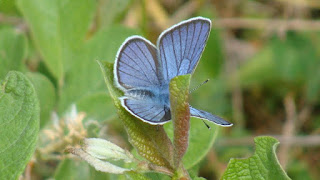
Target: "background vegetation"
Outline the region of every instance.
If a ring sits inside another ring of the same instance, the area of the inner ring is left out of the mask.
[[[235,124],[230,128],[218,128],[212,124],[212,130],[207,130],[201,121],[191,120],[191,128],[189,154],[198,154],[184,157],[184,165],[192,172],[208,179],[217,179],[221,177],[231,157],[250,157],[254,152],[253,136],[272,135],[281,142],[277,152],[281,165],[292,179],[320,179],[320,134],[320,20],[320,2],[309,0],[171,0],[121,0],[117,1],[105,0],[27,0],[0,0],[0,79],[7,77],[15,78],[15,85],[6,80],[6,91],[11,92],[10,86],[22,87],[14,90],[18,102],[22,103],[21,107],[7,98],[0,98],[2,104],[0,110],[6,106],[13,106],[12,111],[4,112],[10,115],[19,112],[17,116],[35,118],[40,110],[40,127],[31,130],[40,136],[33,137],[32,133],[20,134],[25,147],[31,147],[38,139],[34,154],[26,158],[27,166],[16,166],[12,160],[4,165],[20,168],[24,179],[43,179],[47,178],[66,179],[116,179],[125,177],[97,172],[84,161],[71,159],[71,155],[63,153],[68,146],[77,144],[85,137],[100,137],[105,138],[128,150],[133,150],[128,138],[105,85],[103,76],[96,60],[102,60],[113,63],[117,51],[124,39],[131,35],[140,34],[155,43],[158,36],[163,30],[180,21],[199,15],[213,19],[213,28],[204,53],[191,81],[191,88],[210,78],[209,82],[191,94],[190,102],[193,106],[222,116]],[[35,122],[31,120],[23,123],[16,120],[7,125],[2,117],[0,133],[10,126],[17,128],[9,131],[13,134]],[[39,102],[32,99],[19,99],[23,93],[38,98]],[[0,149],[13,141],[1,138]],[[23,157],[23,152],[19,151],[16,159]],[[153,178],[163,178],[154,174],[148,174]],[[193,148],[198,145],[203,152]],[[33,106],[34,112],[26,113]],[[8,73],[13,70],[23,73]]]

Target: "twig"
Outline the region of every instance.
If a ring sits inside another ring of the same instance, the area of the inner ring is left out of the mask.
[[[20,24],[22,23],[22,19],[17,17],[11,16],[7,16],[1,13],[0,14],[0,23],[2,23],[14,25]]]
[[[282,3],[286,3],[288,4],[290,3],[291,5],[298,6],[303,6],[313,8],[320,8],[320,4],[318,0],[275,0]]]
[[[287,144],[289,144],[292,148],[293,146],[298,147],[319,147],[320,145],[320,135],[297,136],[286,137],[282,135],[269,135],[279,140],[281,146]],[[240,146],[253,146],[254,144],[254,140],[253,142],[254,136],[248,136],[250,137],[234,138],[222,138],[217,141],[216,146],[221,147]]]
[[[168,27],[169,26],[168,21],[168,15],[164,8],[162,6],[159,1],[155,0],[147,0],[149,1],[145,1],[146,5],[146,9],[148,13],[153,19],[156,24],[160,29],[164,29]]]
[[[301,127],[304,123],[305,122],[308,120],[308,117],[309,119],[312,112],[313,106],[312,104],[308,104],[304,106],[302,110],[298,113],[297,118],[298,116],[298,121],[296,127],[297,125],[297,129]]]
[[[162,166],[158,166],[154,164],[150,163],[146,163],[148,164],[148,168],[151,170],[153,170],[157,172],[162,172],[160,173],[166,174],[170,176],[173,176],[174,175],[172,171],[172,170]]]
[[[226,168],[225,164],[219,161],[219,160],[216,153],[212,148],[207,155],[208,161],[206,164],[208,167],[212,167],[212,171],[213,171],[215,177],[221,177],[222,175],[222,174]]]
[[[8,16],[1,13],[0,14],[0,24],[9,24],[15,26],[18,31],[22,32],[26,32],[28,30],[28,26],[27,25],[23,20],[23,19],[18,17],[12,16]]]
[[[169,24],[172,25],[177,23],[188,18],[193,14],[194,14],[196,10],[198,10],[201,5],[203,4],[203,0],[199,0],[197,1],[189,1],[184,4],[171,16]]]
[[[292,93],[288,93],[290,94],[287,94],[284,100],[284,104],[286,115],[286,121],[283,127],[283,137],[286,139],[288,139],[292,137],[295,133],[297,117],[296,108],[294,100],[294,96]],[[283,144],[279,149],[279,160],[283,167],[285,168],[288,162],[289,157],[289,153],[291,144]]]
[[[227,74],[231,74],[236,71],[238,70],[239,66],[242,62],[246,60],[254,54],[256,50],[254,48],[250,43],[243,41],[237,39],[231,35],[226,34],[225,39],[225,44],[224,42],[225,47],[225,51],[226,59],[227,59],[225,69],[226,67],[226,72]],[[244,127],[245,122],[244,121],[244,114],[243,99],[242,90],[238,78],[234,78],[230,84],[232,89],[232,103],[233,115],[233,119],[238,128],[240,128]]]
[[[226,28],[232,28],[255,29],[276,30],[278,30],[285,25],[287,30],[293,30],[300,31],[309,30],[313,31],[320,30],[320,21],[316,20],[290,19],[292,20],[271,19],[263,19],[243,18],[223,18],[219,19],[213,20],[213,24],[217,27]]]

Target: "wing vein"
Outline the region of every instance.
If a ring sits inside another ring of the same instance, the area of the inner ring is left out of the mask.
[[[149,82],[147,81],[146,80],[133,75],[126,72],[122,70],[118,69],[118,71],[124,72],[123,73],[136,78],[146,82]]]
[[[161,44],[163,53],[164,59],[166,63],[166,68],[165,68],[167,72],[167,77],[169,81],[170,79],[168,72],[168,64],[165,51],[164,52],[164,48],[163,44]]]
[[[151,68],[155,74],[159,82],[159,77],[158,79],[157,74],[155,70],[150,62],[147,57],[146,54],[145,54],[137,43],[135,43],[138,47],[141,52],[147,60],[147,61],[151,67]],[[146,44],[145,43],[145,45],[146,45]],[[150,53],[151,53],[151,52],[150,51]]]
[[[186,58],[185,57],[187,45],[188,36],[189,26],[187,26],[187,28],[186,32],[187,32],[185,40],[185,46],[184,50],[183,57],[182,59]]]
[[[139,114],[139,113],[145,112],[147,111],[145,107],[142,107],[142,108],[137,108],[137,109],[145,109],[143,111],[139,111],[139,112],[133,112],[137,114]],[[153,106],[149,109],[149,111],[155,107]],[[146,115],[143,115],[144,116],[148,115],[147,113]],[[141,116],[142,116],[142,115]]]
[[[179,71],[178,66],[177,56],[176,55],[175,48],[173,40],[173,32],[171,32],[170,35],[171,35],[171,39],[173,51],[173,54],[175,58],[176,66],[177,70],[176,75],[177,76]],[[179,66],[181,63],[180,61],[180,63]]]
[[[195,23],[191,22],[193,23],[189,23],[194,25],[193,33],[190,46],[188,54],[188,58],[189,57],[192,46],[194,38],[195,30]]]
[[[148,118],[146,117],[153,113],[154,112],[148,112],[150,113],[146,112],[148,113],[140,116],[142,116],[146,118]],[[150,110],[151,109],[147,110],[150,111]],[[153,107],[154,107],[154,106],[153,105]]]
[[[197,44],[198,46],[199,37],[200,37],[203,25],[203,24],[204,23],[200,22],[201,23],[200,32],[199,32],[197,40],[195,45],[194,50],[191,56],[192,61],[193,60],[194,54],[196,50]],[[196,60],[197,61],[200,59]],[[188,70],[189,70],[189,69],[188,68]]]
[[[141,72],[137,69],[136,69],[130,65],[124,62],[124,61],[120,61],[118,62],[126,65],[132,69],[140,73],[141,75]]]
[[[151,120],[159,115],[163,110],[160,110],[162,111],[158,111],[160,112],[151,118],[149,119]]]
[[[136,67],[140,67],[139,68],[148,81],[145,81],[148,82],[149,81],[152,85],[152,81],[151,83],[150,80],[145,73],[141,68],[136,61],[123,51],[122,53],[128,57],[128,58],[132,60],[132,62],[133,62],[138,66]]]

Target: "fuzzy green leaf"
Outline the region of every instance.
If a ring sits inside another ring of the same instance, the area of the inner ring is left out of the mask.
[[[16,0],[3,0],[1,1],[0,2],[0,12],[5,14],[12,15],[19,15],[19,12],[16,6]]]
[[[59,165],[55,173],[55,179],[58,180],[72,179],[83,180],[90,179],[90,168],[87,162],[83,161],[72,160],[70,159],[64,159]]]
[[[56,101],[56,95],[55,90],[53,85],[47,77],[39,73],[27,73],[28,78],[31,80],[35,88],[40,104],[40,128],[44,126],[50,119],[51,117],[51,113],[53,112]]]
[[[126,179],[131,180],[149,180],[151,179],[147,177],[140,173],[134,172],[135,171],[130,171],[126,173],[125,172]]]
[[[170,82],[169,90],[170,94],[170,100],[172,120],[174,129],[174,136],[173,140],[174,148],[174,163],[175,169],[179,167],[182,158],[186,152],[188,147],[188,142],[190,123],[190,112],[188,100],[189,98],[189,87],[191,75],[189,74],[187,75],[183,75],[174,77]]]
[[[127,8],[131,1],[129,0],[119,0],[115,1],[105,0],[101,0],[99,1],[98,10],[98,19],[97,17],[98,22],[98,26],[105,27],[111,25],[123,11]]]
[[[95,1],[87,0],[79,0],[75,1],[67,0],[56,0],[52,1],[34,0],[18,0],[17,3],[18,7],[21,11],[31,30],[35,43],[41,54],[45,63],[50,71],[59,81],[59,85],[62,85],[62,78],[64,77],[64,73],[72,66],[72,64],[78,62],[73,58],[74,52],[83,42],[92,20],[96,3]]]
[[[96,62],[97,59],[104,59],[112,61],[114,60],[116,55],[117,49],[121,44],[126,37],[135,33],[136,32],[132,30],[121,26],[115,26],[103,29],[99,32],[95,34],[95,36],[84,44],[82,49],[73,57],[79,63],[75,63],[68,73],[68,78],[66,78],[64,83],[66,84],[62,89],[61,99],[59,105],[59,112],[62,113],[71,106],[70,105],[75,103],[79,100],[85,98],[94,94],[99,93],[105,92],[105,85],[103,76],[101,76],[101,72]],[[108,106],[103,107],[107,108]]]
[[[279,143],[279,141],[272,137],[264,136],[266,137],[258,137],[254,139],[256,147],[255,152],[253,156],[247,159],[231,159],[225,172],[222,179],[232,179],[232,180],[236,179],[261,180],[275,180],[273,179],[282,180],[288,180],[290,179],[282,168],[277,159],[275,150]]]
[[[78,101],[76,103],[77,108],[79,112],[85,112],[87,117],[90,119],[95,120],[101,122],[107,120],[116,115],[116,111],[112,103],[112,100],[110,96],[104,92],[99,92],[101,93],[95,93],[82,98]]]
[[[189,146],[186,153],[183,158],[183,164],[186,169],[189,169],[200,162],[206,155],[209,151],[213,144],[218,134],[219,130],[219,126],[215,125],[216,124],[209,122],[205,122],[211,127],[210,131],[203,123],[200,119],[196,118],[191,118],[190,124],[189,141]],[[173,126],[171,122],[168,123],[164,125],[164,126],[167,133],[170,138],[173,138]]]
[[[122,96],[123,93],[114,86],[113,77],[113,64],[108,63],[104,62],[99,62],[101,68],[110,94],[113,99],[116,106],[118,110],[118,114],[123,123],[128,134],[130,143],[136,148],[138,153],[143,157],[155,164],[160,166],[164,166],[171,169],[173,162],[173,148],[172,144],[170,140],[166,134],[162,126],[156,126],[150,125],[136,118],[128,112],[122,107],[118,98]]]
[[[12,71],[9,72],[0,89],[0,135],[1,139],[0,144],[0,179],[17,179],[23,171],[27,163],[30,159],[35,149],[39,128],[39,113],[40,115],[39,104],[33,84],[26,78],[26,76],[19,72]]]
[[[68,159],[64,159],[59,165],[55,172],[54,178],[57,180],[86,180],[90,179],[95,180],[111,180],[110,176],[111,175],[104,172],[97,171],[86,162],[81,160]],[[116,179],[118,178],[113,178]]]
[[[24,66],[23,61],[26,55],[27,43],[27,41],[24,35],[18,32],[11,28],[4,28],[0,30],[0,79],[3,79],[8,72],[12,70],[16,70],[20,71],[23,70]]]

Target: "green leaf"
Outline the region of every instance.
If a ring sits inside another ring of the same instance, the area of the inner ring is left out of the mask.
[[[82,98],[78,101],[76,103],[77,108],[79,112],[85,112],[87,117],[91,119],[96,120],[100,122],[102,122],[105,120],[107,120],[116,115],[116,110],[112,102],[113,102],[110,96],[104,92],[99,92],[101,93],[95,93]]]
[[[197,177],[193,178],[193,180],[207,180],[205,178],[201,177]]]
[[[70,105],[75,103],[81,99],[103,91],[105,91],[105,85],[103,77],[100,70],[99,71],[99,66],[96,62],[96,60],[110,60],[110,63],[114,61],[117,51],[123,41],[126,37],[135,33],[136,32],[132,30],[121,26],[114,26],[116,27],[106,28],[97,33],[93,38],[86,43],[82,49],[77,52],[74,58],[79,62],[73,65],[72,69],[66,74],[65,85],[62,90],[60,103],[59,104],[59,112],[63,114]]]
[[[133,29],[130,29],[123,26],[118,25],[114,25],[114,26],[104,28],[95,34],[95,36],[90,40],[88,42],[85,47],[86,50],[89,58],[89,57],[93,60],[102,60],[107,61],[113,63],[116,57],[117,52],[119,48],[126,38],[130,36],[135,34],[139,34],[139,32]]]
[[[109,174],[102,172],[97,171],[86,162],[81,160],[68,159],[64,159],[59,165],[57,169],[56,170],[54,177],[57,180],[73,180],[86,180],[90,179],[95,180],[106,180],[110,179]]]
[[[201,164],[202,163],[200,163],[196,164],[196,165],[189,169],[188,168],[188,172],[191,178],[193,179],[198,177],[199,172]]]
[[[271,180],[278,179],[276,180],[286,179],[286,180],[290,179],[282,168],[276,156],[275,150],[279,143],[279,141],[272,137],[264,136],[266,137],[259,137],[255,138],[256,149],[254,155],[247,159],[231,159],[228,165],[227,169],[223,175],[222,179],[247,179],[260,180],[258,179],[265,180]]]
[[[26,165],[30,159],[35,149],[39,128],[39,113],[40,115],[39,104],[35,90],[30,81],[26,77],[26,76],[19,72],[11,71],[8,74],[1,87],[0,92],[0,134],[1,139],[0,144],[0,179],[17,179],[23,171]]]
[[[20,71],[23,70],[24,66],[23,61],[26,57],[27,43],[26,37],[22,34],[18,32],[11,28],[4,28],[0,30],[0,79],[3,79],[8,72],[12,70],[16,70]]]
[[[19,13],[19,12],[16,6],[16,0],[3,0],[1,1],[0,2],[0,12],[5,13],[3,14],[14,15],[18,15]]]
[[[88,163],[84,161],[74,160],[68,159],[64,159],[59,165],[55,173],[55,179],[57,180],[74,179],[81,180],[85,180],[90,179],[90,169]]]
[[[75,1],[69,0],[52,0],[48,1],[38,0],[18,0],[17,5],[21,11],[31,30],[35,43],[41,54],[45,63],[50,71],[59,81],[60,86],[63,84],[62,79],[64,78],[64,74],[74,63],[78,63],[77,59],[73,58],[74,51],[82,45],[94,14],[96,2],[91,0],[79,0]]]
[[[132,171],[128,171],[130,172],[125,173],[126,179],[131,180],[151,180],[151,179],[147,177],[140,173]]]
[[[188,100],[189,100],[189,87],[191,75],[190,74],[184,75],[174,77],[170,82],[169,86],[171,111],[173,125],[174,133],[173,141],[174,149],[174,164],[175,168],[180,168],[180,163],[182,158],[186,152],[188,147],[188,142],[190,123],[190,112]]]
[[[213,123],[206,121],[206,123],[211,127],[210,131],[203,123],[200,119],[195,118],[191,118],[190,121],[189,143],[189,146],[186,153],[183,158],[183,164],[186,169],[190,169],[191,168],[200,162],[206,155],[209,151],[213,144],[218,134],[219,130],[219,126],[218,126]],[[171,139],[173,136],[173,126],[171,122],[164,124],[165,129],[168,134],[168,135]]]
[[[223,42],[221,39],[220,35],[220,31],[217,29],[212,28],[204,51],[201,57],[201,62],[200,60],[199,66],[196,71],[197,76],[213,77],[217,76],[220,72],[221,71],[224,60],[224,54],[222,46],[223,46]],[[199,68],[200,69],[202,70],[200,72]]]
[[[307,81],[306,90],[307,98],[308,102],[314,103],[319,102],[320,98],[320,72],[319,70],[314,72],[316,73],[311,76],[311,74]],[[316,68],[320,67],[320,62],[319,65],[313,66]]]
[[[35,88],[38,98],[40,102],[40,128],[44,126],[49,121],[51,117],[51,113],[53,112],[56,101],[56,96],[55,89],[53,85],[47,77],[39,73],[27,73],[28,78],[31,80]]]
[[[284,80],[290,83],[298,83],[306,79],[311,67],[313,67],[315,61],[318,57],[316,55],[316,50],[314,46],[310,46],[311,42],[309,37],[305,34],[301,33],[293,33],[289,32],[291,33],[287,33],[287,37],[285,41],[277,38],[274,39],[271,44],[273,52],[273,57],[272,59],[276,65],[275,67],[277,71],[279,76]],[[318,71],[313,71],[316,72]]]
[[[319,64],[319,55],[317,55],[317,50],[314,44],[317,42],[312,42],[313,36],[306,33],[288,33],[286,39],[284,40],[278,38],[274,38],[255,56],[240,67],[239,72],[232,77],[240,79],[241,86],[245,86],[260,85],[272,87],[276,85],[282,87],[288,87],[293,91],[301,90],[301,87],[314,77],[318,70],[317,68]],[[232,80],[229,84],[233,84]]]
[[[118,98],[122,96],[123,93],[114,86],[113,77],[113,64],[108,63],[104,62],[99,62],[102,71],[111,97],[113,98],[115,105],[118,110],[118,114],[124,125],[129,137],[129,142],[136,148],[138,153],[143,157],[155,164],[159,166],[164,166],[171,169],[173,165],[173,149],[172,144],[170,140],[166,134],[162,126],[154,126],[146,123],[136,118],[128,112],[122,107]]]
[[[236,80],[240,82],[242,87],[249,87],[253,85],[256,85],[271,84],[276,81],[280,79],[279,78],[276,68],[275,70],[276,63],[272,60],[273,52],[271,47],[266,47],[255,56],[242,66],[241,66],[239,71],[232,76],[230,78],[234,78],[229,81],[230,86],[234,85],[233,80],[237,78],[240,80]]]
[[[130,2],[130,0],[119,0],[115,1],[105,0],[99,0],[98,3],[98,22],[97,22],[99,26],[104,27],[110,26],[116,19],[128,6]]]
[[[162,180],[171,180],[171,177],[165,174],[161,174],[156,172],[148,172],[150,173],[145,173],[145,177],[146,176],[151,179]]]

